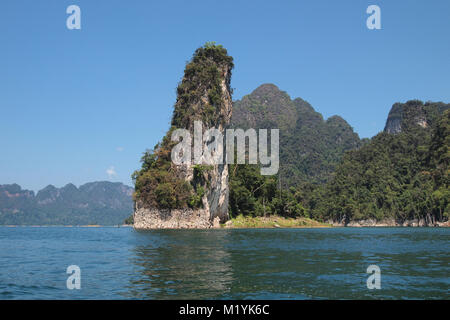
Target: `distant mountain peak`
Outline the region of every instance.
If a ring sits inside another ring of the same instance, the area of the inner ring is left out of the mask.
[[[57,189],[54,185],[50,184],[48,185],[41,190],[40,191],[55,190]]]
[[[272,92],[284,92],[280,90],[279,87],[274,84],[270,83],[266,83],[259,86],[255,89],[253,90],[251,94],[254,95],[266,94]]]
[[[291,99],[287,93],[281,90],[275,85],[270,83],[261,85],[250,94],[234,102],[233,107],[232,125],[236,128],[273,129],[280,128],[280,172],[286,185],[293,185],[306,181],[326,181],[330,176],[332,171],[345,151],[359,147],[361,143],[359,138],[350,125],[340,116],[334,116],[325,121],[322,115],[318,112],[306,101],[301,98]]]
[[[350,127],[350,125],[348,123],[345,119],[338,115],[334,115],[330,117],[325,121],[329,124],[335,124],[342,125]]]
[[[60,189],[63,190],[66,192],[71,192],[78,191],[78,189],[73,183],[69,183],[67,184],[63,187]]]
[[[289,95],[285,92],[280,90],[276,85],[267,83],[259,86],[248,95],[244,96],[241,100],[237,100],[233,102],[233,107],[232,124],[241,128],[263,128],[272,129],[289,130],[295,127],[298,116],[296,108]]]

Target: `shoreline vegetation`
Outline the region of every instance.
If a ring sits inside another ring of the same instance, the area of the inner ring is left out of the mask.
[[[333,227],[332,225],[327,223],[323,223],[307,218],[302,217],[300,218],[288,218],[277,215],[272,215],[264,217],[256,217],[240,215],[239,216],[232,218],[224,224],[221,224],[221,228],[229,228],[233,229],[246,228],[328,228]]]
[[[325,222],[321,222],[308,218],[302,217],[292,218],[275,215],[254,217],[250,216],[239,215],[220,225],[221,228],[237,229],[250,228],[343,228],[362,228],[399,227],[411,227],[415,228],[420,227],[450,227],[450,222],[438,223],[434,225],[427,225],[420,221],[406,221],[402,223],[397,223],[392,220],[377,221],[371,220],[367,220],[355,221],[345,225],[341,223],[331,221]]]
[[[239,215],[218,226],[210,228],[196,228],[202,230],[227,229],[250,229],[273,228],[287,229],[312,228],[378,228],[382,227],[405,228],[446,228],[450,227],[449,221],[432,225],[425,225],[416,221],[407,221],[401,224],[393,222],[392,220],[377,221],[371,220],[365,220],[353,222],[346,225],[336,222],[321,222],[308,218],[303,217],[293,218],[283,217],[278,215],[262,216],[255,217]],[[139,228],[134,228],[132,224],[122,224],[120,225],[0,225],[0,227],[31,227],[35,228],[40,227],[89,228],[115,228],[130,227],[139,230]],[[159,230],[157,229],[144,229],[147,230]]]

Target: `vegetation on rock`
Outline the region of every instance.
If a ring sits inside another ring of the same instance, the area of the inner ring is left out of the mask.
[[[183,78],[177,89],[177,97],[171,122],[171,127],[161,143],[157,144],[153,150],[147,150],[141,159],[142,165],[141,169],[133,173],[132,178],[135,182],[135,189],[134,200],[146,207],[168,209],[192,207],[197,208],[203,205],[201,200],[205,192],[202,179],[194,179],[188,182],[171,161],[171,151],[175,143],[171,141],[171,133],[178,128],[184,128],[192,131],[194,121],[199,120],[203,122],[204,126],[216,127],[220,125],[225,125],[226,117],[222,112],[222,81],[227,86],[227,90],[231,91],[230,87],[231,71],[233,67],[233,60],[225,48],[212,42],[209,42],[196,50],[190,62],[186,66]]]

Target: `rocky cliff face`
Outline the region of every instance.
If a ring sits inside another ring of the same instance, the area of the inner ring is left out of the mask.
[[[230,83],[233,64],[225,49],[213,44],[207,44],[195,52],[191,61],[187,64],[182,82],[177,89],[177,98],[172,119],[172,127],[153,153],[149,162],[143,161],[143,168],[135,174],[136,184],[134,223],[135,229],[172,228],[210,228],[228,220],[228,166],[224,164],[187,164],[177,165],[172,162],[169,155],[174,145],[169,140],[174,129],[187,129],[194,138],[194,121],[201,121],[203,134],[207,129],[214,128],[223,133],[230,122],[232,111],[232,103]],[[203,154],[200,159],[205,160]]]
[[[397,134],[403,131],[419,126],[423,128],[429,128],[443,112],[450,107],[450,105],[439,102],[435,103],[430,102],[424,103],[418,100],[412,100],[405,103],[395,103],[392,107],[389,113],[384,130],[386,133]]]

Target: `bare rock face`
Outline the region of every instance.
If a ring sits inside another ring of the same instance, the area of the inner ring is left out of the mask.
[[[223,223],[229,219],[228,210],[229,189],[228,180],[229,174],[228,169],[228,165],[224,164],[210,166],[204,173],[201,186],[206,192],[202,199],[203,207],[209,222],[214,227],[214,220],[217,227],[217,220]],[[221,76],[220,90],[221,92],[221,107],[218,111],[218,116],[214,127],[224,135],[226,127],[230,124],[232,112],[232,99],[230,91],[231,70],[228,65],[223,65],[220,70]],[[189,174],[184,178],[188,181],[193,182],[194,176]],[[207,91],[201,101],[207,101]],[[203,128],[204,131],[210,128]],[[194,129],[190,127],[191,132]]]
[[[180,209],[174,209],[142,208],[137,207],[134,213],[134,228],[139,229],[202,229],[211,228],[210,215],[206,210],[202,209],[194,210],[190,208]]]
[[[392,119],[388,119],[387,123],[386,123],[384,131],[388,133],[395,134],[400,133],[401,131],[401,118],[390,118]]]
[[[409,101],[404,104],[398,103],[394,104],[389,113],[386,123],[384,131],[388,133],[395,134],[402,132],[407,126],[418,125],[422,127],[427,127],[427,121],[425,111],[421,102],[417,101]]]
[[[224,135],[226,129],[230,122],[232,113],[232,101],[230,83],[233,64],[224,47],[208,44],[203,47],[197,49],[191,61],[187,64],[183,78],[177,89],[177,101],[175,105],[170,129],[156,153],[153,162],[148,164],[143,163],[143,169],[137,173],[136,182],[134,225],[135,229],[188,228],[205,228],[218,227],[229,219],[228,210],[229,187],[228,182],[228,166],[224,160],[222,164],[200,164],[196,163],[177,165],[168,160],[173,145],[170,141],[171,133],[175,129],[187,129],[194,138],[195,121],[201,121],[203,134],[208,129],[217,129]],[[185,191],[171,191],[180,189],[181,184]],[[167,196],[169,201],[161,198]]]
[[[211,224],[214,225],[214,221],[218,219],[223,223],[229,219],[228,211],[229,189],[228,180],[229,174],[227,165],[216,165],[207,175],[207,181],[210,181],[210,187],[207,192],[203,197],[202,202],[206,212],[209,213],[208,218]]]
[[[384,130],[386,132],[392,134],[397,134],[401,132],[406,131],[414,127],[418,126],[423,128],[427,128],[431,126],[439,115],[449,108],[449,105],[440,102],[436,103],[428,102],[424,103],[418,100],[412,100],[405,103],[395,103],[392,107],[389,113]]]

